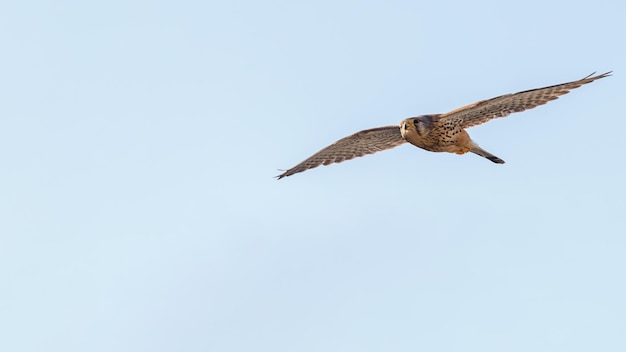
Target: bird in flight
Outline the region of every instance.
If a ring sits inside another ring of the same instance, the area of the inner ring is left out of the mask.
[[[484,123],[492,119],[503,117],[515,112],[520,112],[537,107],[568,93],[569,91],[602,78],[610,76],[611,72],[598,75],[593,74],[576,81],[504,95],[470,104],[443,114],[422,115],[405,119],[398,125],[387,126],[364,130],[339,140],[314,154],[297,165],[276,176],[279,179],[323,165],[327,165],[340,162],[384,150],[391,149],[407,142],[425,150],[435,152],[445,152],[463,154],[470,152],[486,158],[494,163],[503,164],[503,160],[478,146],[464,129]]]

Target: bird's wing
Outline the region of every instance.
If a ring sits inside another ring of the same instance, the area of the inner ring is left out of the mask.
[[[339,140],[327,147],[321,150],[292,168],[277,176],[278,179],[311,169],[321,165],[327,165],[340,162],[384,150],[393,148],[406,142],[401,134],[399,125],[374,128],[361,131]]]
[[[610,76],[611,72],[607,72],[599,75],[592,74],[582,79],[566,83],[499,96],[494,98],[477,102],[440,115],[440,120],[446,119],[459,120],[463,129],[484,123],[492,119],[507,116],[512,113],[534,108],[556,99],[560,96],[566,94],[571,90],[605,77]]]

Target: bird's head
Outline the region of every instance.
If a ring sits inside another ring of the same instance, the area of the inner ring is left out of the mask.
[[[405,138],[407,133],[416,133],[422,137],[427,130],[426,122],[428,121],[424,121],[418,117],[412,117],[414,118],[409,118],[402,121],[400,125],[401,129],[401,135]]]

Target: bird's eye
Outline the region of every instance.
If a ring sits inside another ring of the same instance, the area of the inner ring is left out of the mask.
[[[409,124],[405,123],[403,125],[404,130],[408,130],[408,125]]]

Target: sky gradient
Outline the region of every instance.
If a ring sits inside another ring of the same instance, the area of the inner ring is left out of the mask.
[[[626,347],[626,203],[624,156],[626,49],[623,43],[625,3],[615,1],[573,3],[568,1],[478,2],[239,1],[37,1],[0,3],[0,97],[0,351],[299,351],[624,351]],[[419,114],[442,113],[485,98],[565,82],[612,70],[615,75],[580,88],[544,106],[469,129],[473,140],[508,163],[499,166],[475,155],[434,154],[408,145],[362,158],[309,171],[276,181],[273,177],[336,140],[363,129],[392,124]]]

